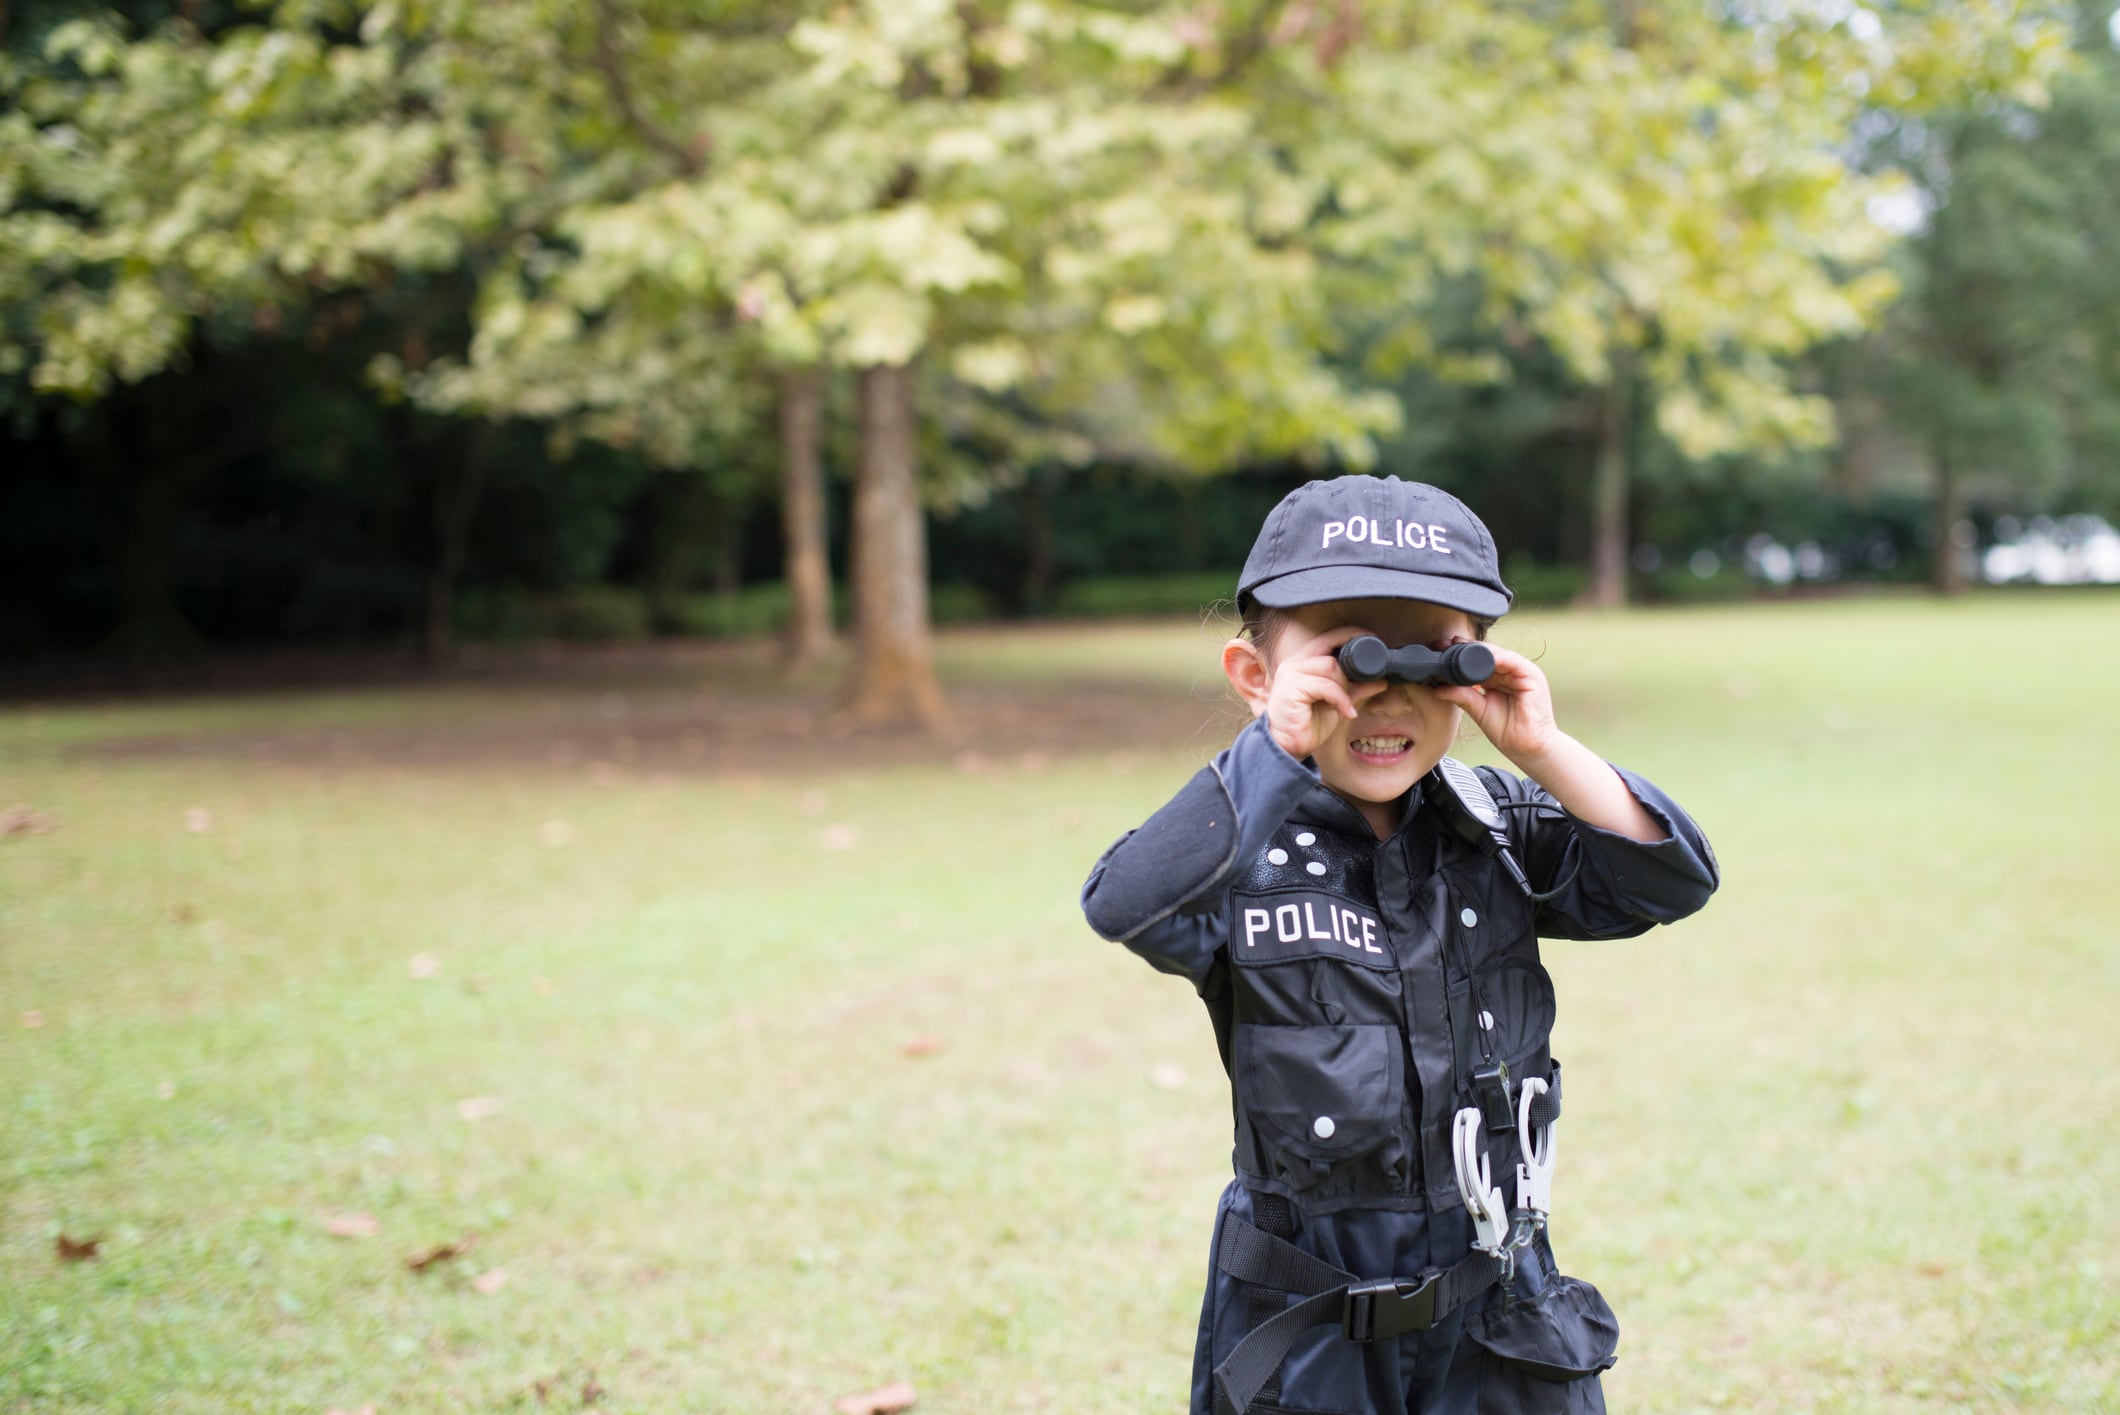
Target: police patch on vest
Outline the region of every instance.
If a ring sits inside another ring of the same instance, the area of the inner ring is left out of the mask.
[[[1310,891],[1285,891],[1262,895],[1232,894],[1235,929],[1230,948],[1233,961],[1246,967],[1317,956],[1335,957],[1385,971],[1397,966],[1381,920],[1372,911],[1354,906],[1342,897]]]

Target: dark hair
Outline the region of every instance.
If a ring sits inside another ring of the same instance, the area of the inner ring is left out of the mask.
[[[1242,622],[1241,634],[1270,656],[1273,644],[1294,617],[1287,610],[1263,605],[1248,593],[1238,596],[1237,605]],[[1474,627],[1476,640],[1485,641],[1497,618],[1467,614]]]

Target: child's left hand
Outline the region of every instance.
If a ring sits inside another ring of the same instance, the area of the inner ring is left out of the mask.
[[[1550,686],[1541,668],[1514,650],[1488,644],[1496,662],[1493,674],[1483,686],[1437,686],[1435,695],[1462,708],[1496,749],[1527,774],[1536,776],[1536,766],[1564,736],[1556,724]],[[1469,642],[1462,636],[1453,636],[1451,643]]]
[[[1580,821],[1646,843],[1667,839],[1666,827],[1649,815],[1620,776],[1593,752],[1558,728],[1554,718],[1551,690],[1543,671],[1519,653],[1489,644],[1495,659],[1495,671],[1481,687],[1439,686],[1433,690],[1439,698],[1459,706],[1477,724],[1484,735],[1518,770],[1544,788],[1568,814]]]

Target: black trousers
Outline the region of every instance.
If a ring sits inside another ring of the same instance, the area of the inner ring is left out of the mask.
[[[1476,1415],[1480,1354],[1460,1337],[1466,1313],[1460,1310],[1425,1331],[1367,1343],[1349,1342],[1335,1326],[1319,1326],[1299,1339],[1283,1363],[1277,1409],[1338,1415]],[[1465,1210],[1456,1208],[1441,1213],[1352,1210],[1313,1218],[1297,1213],[1291,1242],[1335,1267],[1366,1276],[1411,1275],[1431,1266],[1448,1267],[1467,1255],[1472,1234]],[[1250,1331],[1253,1309],[1250,1287],[1221,1272],[1211,1251],[1193,1372],[1191,1415],[1214,1415],[1211,1372]],[[1251,1191],[1233,1180],[1219,1200],[1213,1231],[1219,1239],[1223,1214],[1233,1212],[1248,1222],[1255,1220]]]

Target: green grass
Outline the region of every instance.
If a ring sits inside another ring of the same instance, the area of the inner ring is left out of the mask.
[[[0,800],[49,812],[51,833],[0,838],[0,1410],[541,1410],[820,1412],[838,1396],[907,1378],[929,1412],[1182,1410],[1213,1198],[1227,1176],[1228,1108],[1207,1025],[1188,989],[1087,933],[1073,901],[1088,863],[1215,747],[1214,733],[996,763],[847,769],[830,746],[792,775],[597,772],[527,751],[520,766],[404,764],[358,750],[367,735],[434,718],[528,732],[596,713],[601,686],[587,678],[556,688],[492,684],[0,710]],[[1498,640],[1544,655],[1565,727],[1666,786],[1704,821],[1725,867],[1725,888],[1701,917],[1634,942],[1552,946],[1570,1087],[1555,1200],[1562,1263],[1604,1288],[1626,1331],[1607,1389],[1615,1411],[2102,1410],[2120,1405],[2120,949],[2119,788],[2120,598],[2058,593],[1505,620]],[[1217,629],[1182,623],[947,634],[942,661],[957,681],[1158,683],[1213,718]],[[353,744],[349,756],[247,754],[243,735],[295,724]],[[473,1250],[418,1276],[407,1257],[469,1234]],[[95,1262],[58,1262],[59,1233],[104,1239]],[[331,1237],[329,1216],[372,1213],[375,1237]],[[629,685],[635,698],[688,691],[674,671]],[[188,745],[177,753],[97,750],[139,736]]]

